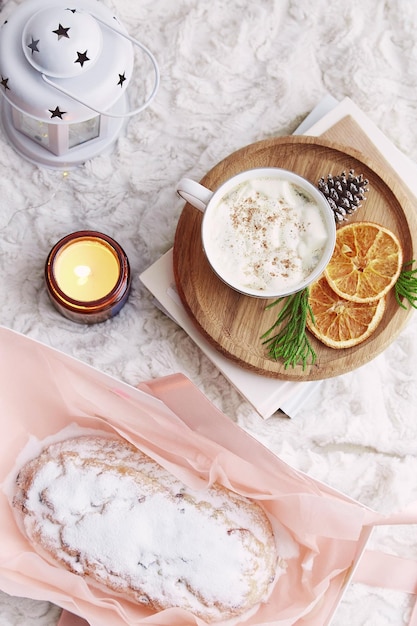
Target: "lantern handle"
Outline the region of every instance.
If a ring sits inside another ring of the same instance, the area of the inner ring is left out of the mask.
[[[65,95],[101,115],[114,118],[122,118],[131,117],[147,108],[156,95],[160,81],[160,76],[158,64],[152,52],[143,44],[129,35],[120,31],[98,17],[94,14],[90,14],[99,22],[111,30],[125,38],[138,47],[146,54],[152,63],[155,75],[154,86],[149,96],[142,105],[126,113],[120,114],[109,113],[109,112],[100,110],[83,101],[77,96],[55,83],[43,73],[41,73],[41,77],[45,82]]]

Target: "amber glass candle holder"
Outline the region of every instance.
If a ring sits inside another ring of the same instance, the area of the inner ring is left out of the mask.
[[[105,321],[118,313],[126,302],[130,291],[131,281],[129,261],[124,251],[118,243],[110,237],[99,232],[86,230],[72,233],[59,240],[54,246],[48,255],[45,267],[45,277],[48,293],[53,304],[62,315],[75,322],[91,324]]]

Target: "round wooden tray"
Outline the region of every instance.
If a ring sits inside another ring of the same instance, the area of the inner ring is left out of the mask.
[[[224,355],[236,361],[242,366],[261,374],[286,380],[317,380],[339,375],[363,365],[384,350],[394,339],[403,327],[411,311],[402,309],[396,301],[393,290],[388,294],[387,305],[383,320],[370,338],[356,347],[336,350],[325,346],[309,335],[313,347],[317,355],[316,363],[303,370],[302,365],[285,369],[283,363],[269,358],[261,337],[277,318],[278,306],[266,311],[265,306],[272,301],[243,296],[226,286],[212,271],[203,252],[201,240],[201,227],[202,213],[187,203],[184,207],[177,226],[173,254],[174,274],[179,295],[188,313],[206,338]],[[220,162],[200,182],[213,190],[230,177],[243,170],[255,167],[274,166],[289,169],[303,176],[315,184],[321,176],[336,175],[351,169],[369,179],[369,190],[366,201],[350,220],[365,220],[377,222],[392,230],[399,238],[403,248],[405,262],[412,260],[417,249],[417,219],[410,198],[401,183],[390,171],[354,150],[325,140],[307,136],[291,136],[257,142],[239,150]]]

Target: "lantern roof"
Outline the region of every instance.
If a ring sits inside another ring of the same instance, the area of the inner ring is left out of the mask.
[[[51,0],[24,0],[0,28],[0,88],[4,96],[14,107],[31,116],[49,123],[70,123],[84,121],[111,108],[124,94],[133,70],[133,48],[126,31],[109,9],[97,0],[75,0],[70,6],[67,0],[54,0],[54,5],[50,4]]]
[[[29,19],[24,28],[22,38],[23,51],[29,64],[39,71],[51,77],[68,78],[80,75],[86,68],[91,69],[98,59],[102,49],[102,33],[99,24],[90,14],[72,9],[49,7],[36,13]]]

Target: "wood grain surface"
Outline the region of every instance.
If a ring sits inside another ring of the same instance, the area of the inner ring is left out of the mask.
[[[368,362],[384,350],[395,338],[404,326],[412,310],[399,307],[392,291],[388,294],[387,305],[383,320],[370,338],[356,347],[338,350],[326,347],[309,334],[311,343],[317,355],[316,363],[303,370],[301,366],[285,369],[283,363],[269,358],[260,336],[273,324],[278,312],[278,306],[266,311],[265,307],[270,301],[241,295],[224,284],[212,271],[203,252],[201,240],[201,227],[202,213],[187,203],[184,207],[177,226],[173,252],[174,274],[181,301],[191,318],[209,342],[223,354],[241,365],[260,374],[285,380],[318,380],[348,372]],[[348,221],[373,221],[384,225],[397,235],[403,247],[405,263],[417,257],[417,223],[415,198],[352,118],[346,117],[322,137],[300,136],[279,137],[258,142],[245,147],[232,154],[216,165],[200,182],[213,190],[230,177],[245,169],[268,166],[286,168],[303,176],[315,184],[321,176],[336,175],[351,169],[369,180],[369,189],[366,202]]]

